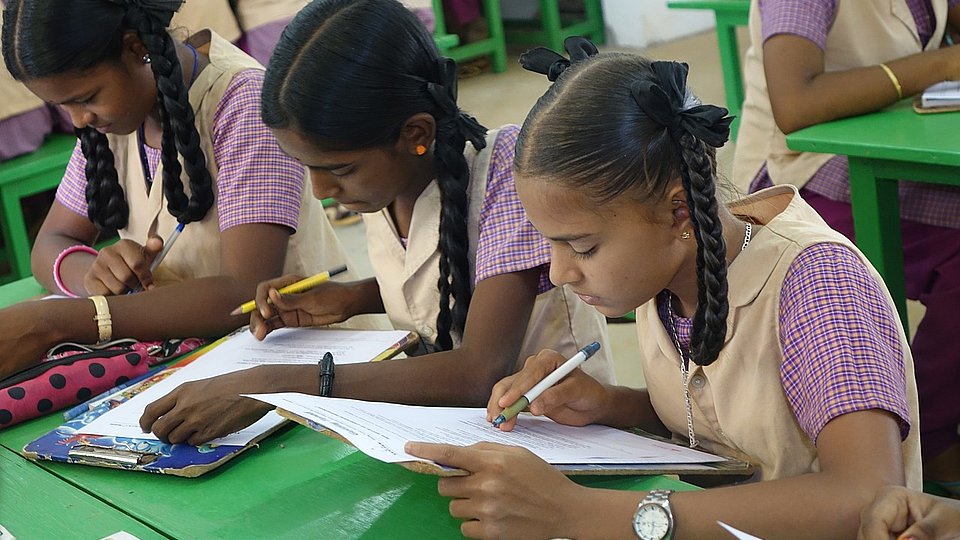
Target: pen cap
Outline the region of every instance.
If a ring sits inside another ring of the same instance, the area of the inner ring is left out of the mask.
[[[585,354],[588,359],[593,355],[601,348],[600,343],[595,341],[580,349]]]

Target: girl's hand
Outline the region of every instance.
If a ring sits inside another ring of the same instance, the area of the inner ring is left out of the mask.
[[[449,506],[450,515],[463,521],[461,531],[464,536],[472,538],[577,538],[577,531],[572,521],[583,514],[578,509],[588,489],[573,483],[561,473],[524,448],[488,443],[480,443],[466,447],[416,442],[408,442],[404,449],[409,454],[468,471],[468,476],[439,478],[438,485],[440,495],[453,498]]]
[[[55,342],[58,337],[51,333],[55,326],[47,319],[48,309],[53,307],[52,301],[31,301],[16,304],[0,311],[0,325],[5,330],[0,336],[0,380],[24,368],[40,362],[42,356]]]
[[[865,540],[880,538],[890,538],[922,540],[947,539],[960,539],[960,501],[933,496],[899,486],[887,486],[878,491],[875,501],[862,510],[858,539]]]
[[[579,369],[575,370],[557,384],[546,390],[527,407],[533,415],[544,415],[559,423],[576,426],[581,426],[597,422],[604,417],[613,397],[606,387]],[[487,419],[492,422],[503,410],[513,404],[529,390],[567,360],[554,350],[544,350],[528,358],[522,370],[515,374],[501,380],[493,387],[487,410]],[[512,430],[516,423],[516,417],[501,424],[500,429],[506,431]]]
[[[274,406],[250,398],[242,397],[241,393],[259,393],[258,384],[263,378],[257,367],[246,370],[229,373],[208,379],[184,383],[170,393],[147,406],[140,420],[140,426],[144,433],[152,432],[162,441],[174,444],[183,443],[197,446],[240,430],[254,423],[271,410]]]
[[[153,287],[153,278],[150,266],[163,247],[163,240],[159,237],[150,237],[145,245],[141,245],[131,240],[124,239],[102,249],[90,269],[84,277],[83,283],[88,295],[119,295],[140,287],[145,290]]]
[[[281,295],[277,290],[301,280],[300,276],[289,275],[263,282],[258,285],[255,300],[258,307],[251,313],[250,330],[257,339],[263,340],[268,333],[278,328],[289,327],[319,326],[343,322],[356,314],[352,308],[354,297],[353,291],[349,284],[328,281],[310,290],[297,294]]]

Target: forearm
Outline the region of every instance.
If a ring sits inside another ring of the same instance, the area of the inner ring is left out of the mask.
[[[598,423],[619,428],[627,428],[638,427],[650,433],[666,435],[668,431],[662,423],[654,410],[646,389],[636,389],[623,386],[606,386],[609,396],[608,405]]]
[[[87,245],[79,240],[60,235],[40,235],[31,253],[31,269],[36,280],[47,290],[57,294],[61,292],[55,281],[53,274],[55,262],[59,254],[69,247],[80,245]],[[96,255],[81,251],[77,251],[69,254],[63,258],[60,267],[60,276],[61,280],[69,291],[80,296],[86,296],[83,279],[96,259]]]
[[[333,396],[358,399],[433,406],[485,406],[494,384],[509,373],[517,358],[500,356],[494,353],[482,358],[471,358],[470,352],[460,349],[417,357],[373,363],[338,366],[333,388]]]
[[[822,68],[807,75],[795,74],[783,80],[767,77],[772,107],[778,127],[786,134],[813,125],[833,120],[872,112],[890,105],[899,99],[896,87],[884,70],[877,64],[848,70],[824,72]],[[903,97],[915,95],[933,84],[956,77],[957,64],[960,59],[960,48],[949,47],[907,56],[885,63],[895,76],[900,85]],[[770,66],[770,70],[784,71],[783,66]]]
[[[117,338],[130,337],[142,340],[150,340],[192,336],[220,336],[241,326],[246,322],[246,318],[229,316],[229,312],[238,305],[253,296],[252,288],[242,286],[234,279],[227,277],[210,277],[156,288],[136,294],[112,296],[107,299],[112,321],[112,335]],[[56,326],[52,327],[54,341],[75,341],[91,343],[98,340],[98,329],[93,317],[95,310],[92,302],[87,299],[44,300],[50,304],[48,311],[56,320]]]
[[[352,283],[353,306],[352,315],[373,314],[384,313],[385,311],[378,283],[374,277]]]
[[[856,538],[860,510],[871,501],[876,491],[886,482],[879,479],[859,478],[821,473],[813,473],[796,477],[715,489],[673,493],[670,498],[675,520],[674,538],[680,540],[691,538],[716,538],[724,535],[716,521],[722,521],[753,535],[770,540],[778,538],[799,539]],[[576,534],[570,537],[606,539],[618,538],[633,539],[632,518],[644,493],[590,489],[583,499],[584,507],[597,510],[580,512],[581,518],[574,526]],[[598,515],[608,516],[600,521]]]

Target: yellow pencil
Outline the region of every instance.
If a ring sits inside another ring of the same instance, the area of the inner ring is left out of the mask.
[[[304,292],[317,286],[327,281],[332,276],[345,272],[348,268],[344,265],[334,269],[323,272],[281,288],[277,291],[281,294],[292,294]],[[254,299],[243,304],[232,311],[231,315],[237,315],[251,313],[256,307],[256,303]]]

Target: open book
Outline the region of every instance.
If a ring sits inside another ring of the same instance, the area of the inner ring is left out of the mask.
[[[514,431],[504,432],[494,428],[486,419],[486,409],[475,408],[424,407],[311,396],[293,393],[247,395],[274,405],[280,415],[352,444],[364,453],[381,461],[400,464],[415,471],[446,476],[466,474],[462,471],[423,460],[405,453],[402,446],[409,440],[467,445],[485,441],[525,447],[566,474],[716,474],[718,470],[731,462],[725,458],[671,443],[600,425],[576,427],[559,424],[546,418],[522,415]],[[739,474],[749,473],[749,466],[737,461]]]

